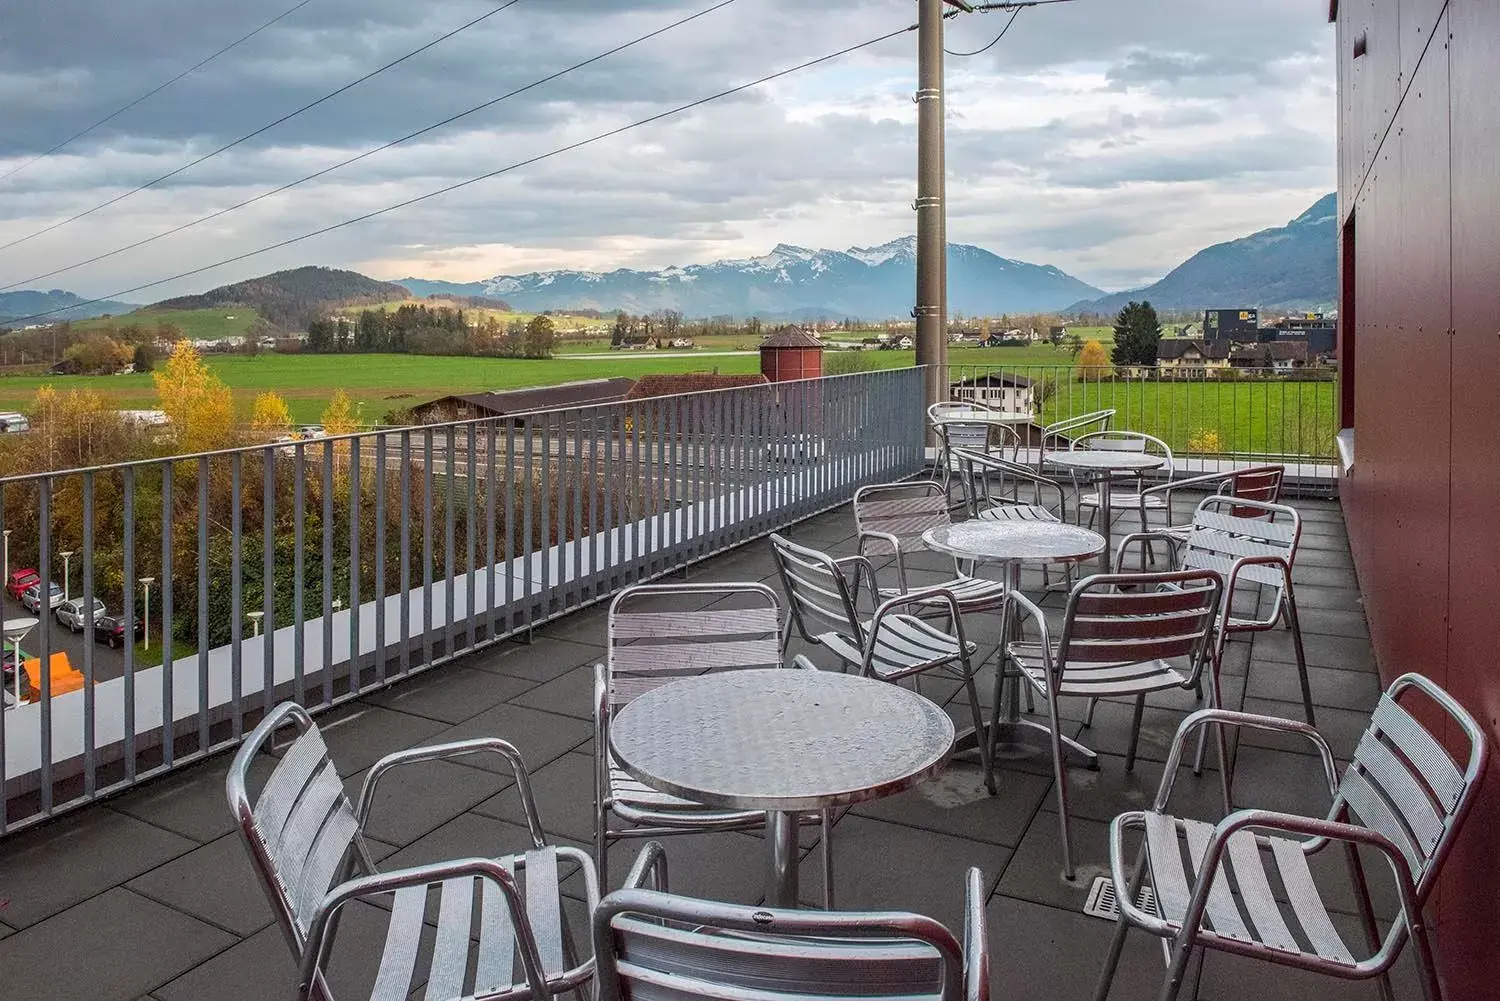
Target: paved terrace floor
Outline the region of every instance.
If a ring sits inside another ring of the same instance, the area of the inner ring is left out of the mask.
[[[252,1001],[293,997],[295,969],[231,826],[222,788],[228,760],[223,756],[0,842],[0,996],[12,999]],[[996,797],[985,795],[978,765],[957,761],[939,778],[902,796],[857,808],[837,824],[834,841],[840,906],[918,910],[960,928],[963,872],[978,864],[986,878],[995,997],[1065,1001],[1089,997],[1113,924],[1080,912],[1092,877],[1105,871],[1107,820],[1150,802],[1171,735],[1193,699],[1174,693],[1150,698],[1135,774],[1124,772],[1131,703],[1102,703],[1087,732],[1074,705],[1070,729],[1102,754],[1101,771],[1072,771],[1078,879],[1061,879],[1052,780],[1045,758],[1003,765]],[[559,840],[590,843],[592,827],[590,696],[593,664],[602,657],[606,614],[601,605],[540,628],[530,644],[508,642],[321,717],[331,751],[353,789],[376,758],[401,747],[484,734],[502,736],[519,746],[531,768],[545,827]],[[1299,502],[1306,526],[1296,575],[1319,723],[1340,758],[1349,757],[1379,688],[1339,508],[1330,501]],[[435,763],[393,774],[371,828],[389,866],[522,848],[519,804],[507,775],[466,764]],[[736,901],[757,902],[764,882],[759,835],[724,833],[667,839],[674,891]],[[1317,762],[1304,746],[1269,735],[1247,736],[1234,761],[1237,803],[1319,813],[1327,807]],[[1374,998],[1374,985],[1342,983],[1214,953],[1193,966],[1184,999]],[[1301,710],[1288,635],[1276,631],[1232,644],[1225,668],[1226,699],[1245,710],[1297,717]],[[383,934],[380,911],[360,904],[343,924],[333,983],[342,998],[366,998]],[[1162,972],[1161,948],[1144,934],[1133,934],[1116,981],[1115,999],[1154,998]],[[775,580],[769,545],[762,539],[694,567],[686,576],[693,581]],[[791,527],[790,537],[843,554],[854,550],[852,517],[847,506]],[[1216,777],[1194,779],[1185,768],[1179,783],[1180,811],[1206,819],[1219,816]],[[968,714],[956,684],[929,683],[925,693],[945,699],[960,727]],[[990,617],[969,627],[988,658],[998,638],[997,624]],[[1346,941],[1361,942],[1348,887],[1340,895]],[[1398,997],[1416,997],[1408,956],[1395,979]],[[640,843],[626,841],[612,858],[618,880]],[[818,900],[818,865],[804,866],[803,894]],[[831,668],[829,656],[796,641],[792,648]],[[1377,907],[1392,914],[1392,896],[1377,889]],[[582,903],[574,903],[575,927],[585,927]]]

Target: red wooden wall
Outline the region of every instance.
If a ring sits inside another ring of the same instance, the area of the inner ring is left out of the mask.
[[[761,372],[770,383],[819,378],[822,374],[822,348],[773,348],[761,348]]]
[[[1356,455],[1353,473],[1343,487],[1343,502],[1377,656],[1386,679],[1411,669],[1427,674],[1457,696],[1500,743],[1500,428],[1500,60],[1500,0],[1337,0],[1340,143],[1339,208],[1343,224],[1341,357],[1349,364],[1342,411],[1355,422]],[[1450,998],[1500,997],[1500,835],[1500,773],[1488,781],[1433,905],[1443,977]]]

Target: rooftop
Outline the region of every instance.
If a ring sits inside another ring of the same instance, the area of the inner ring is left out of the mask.
[[[225,754],[0,841],[0,969],[7,997],[177,1001],[284,999],[291,996],[297,973],[232,827],[224,796]],[[1168,741],[1193,698],[1151,697],[1134,775],[1122,770],[1132,711],[1129,702],[1103,702],[1086,732],[1076,705],[1069,728],[1102,753],[1103,770],[1071,777],[1080,875],[1072,884],[1060,877],[1050,771],[1043,758],[1003,763],[998,796],[986,796],[977,764],[957,760],[940,777],[902,796],[857,807],[838,822],[834,837],[840,906],[917,910],[959,927],[964,869],[978,864],[987,879],[994,996],[1067,1001],[1090,996],[1113,925],[1081,912],[1093,876],[1104,872],[1106,824],[1115,814],[1145,804],[1155,789]],[[319,716],[333,756],[352,786],[379,755],[412,745],[484,734],[502,736],[518,745],[531,768],[545,828],[559,841],[591,842],[592,665],[603,655],[605,608],[597,604],[537,629],[529,643],[506,641]],[[1298,501],[1306,522],[1295,576],[1319,724],[1340,758],[1348,758],[1380,690],[1340,511],[1333,501]],[[443,761],[396,774],[370,828],[388,866],[522,848],[521,814],[509,777],[480,767]],[[665,838],[674,891],[723,899],[757,902],[763,886],[762,854],[756,834],[723,833]],[[1377,997],[1374,985],[1343,984],[1217,953],[1193,964],[1184,996],[1212,1000]],[[1238,802],[1321,814],[1317,759],[1275,736],[1247,736],[1234,761]],[[1234,708],[1297,717],[1300,709],[1288,635],[1278,631],[1232,642],[1225,666],[1225,696]],[[334,967],[338,997],[367,997],[384,931],[375,908],[361,904],[346,921]],[[695,565],[685,575],[690,581],[775,580],[769,546],[762,538]],[[1160,948],[1139,934],[1130,937],[1113,998],[1154,998],[1162,971]],[[854,552],[853,518],[846,506],[793,525],[790,537],[840,555]],[[1217,780],[1184,773],[1178,782],[1185,808],[1202,817],[1218,817]],[[962,721],[967,714],[956,682],[927,681],[922,689]],[[996,623],[981,615],[968,632],[988,660],[998,640]],[[1417,996],[1408,952],[1396,969],[1397,997]],[[820,894],[817,864],[804,866],[803,894],[812,903]],[[831,668],[827,655],[794,639],[791,650]],[[573,927],[586,927],[580,889],[574,885]],[[1352,899],[1343,903],[1346,935],[1358,928]],[[626,841],[617,850],[627,860],[636,848]]]
[[[825,346],[818,337],[799,326],[791,325],[777,331],[769,336],[758,346],[762,349],[769,348],[821,348]]]

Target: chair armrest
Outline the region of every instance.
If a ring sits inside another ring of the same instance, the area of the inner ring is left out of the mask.
[[[1140,491],[1142,495],[1166,494],[1169,499],[1173,490],[1213,484],[1220,485],[1234,473],[1215,472],[1202,474],[1184,478],[1171,480],[1164,483],[1147,487]]]
[[[967,871],[965,891],[966,902],[963,947],[965,967],[965,1001],[989,1001],[989,968],[988,941],[984,902],[985,896],[982,871],[977,867],[972,867]]]
[[[1041,637],[1041,641],[1045,649],[1049,651],[1047,655],[1050,660],[1050,633],[1043,610],[1030,599],[1018,590],[1011,589],[1008,593],[1007,597],[1013,604],[1014,611],[1023,617],[1033,619],[1037,624]],[[1019,617],[1017,623],[1018,629],[1020,624]]]
[[[878,633],[884,619],[895,610],[908,606],[915,602],[938,599],[947,605],[953,624],[955,636],[961,649],[967,649],[958,599],[951,590],[941,587],[928,587],[905,592],[882,603],[878,606],[871,621],[867,640],[867,644],[873,645],[874,636]]]
[[[668,891],[668,870],[666,853],[662,844],[655,840],[650,840],[643,846],[625,879],[621,889],[648,889],[664,892]]]
[[[534,998],[547,997],[546,977],[524,903],[513,874],[497,860],[474,857],[418,866],[354,879],[335,886],[325,895],[312,916],[302,958],[299,990],[302,998],[308,998],[332,942],[335,916],[346,903],[410,887],[425,886],[451,878],[476,877],[494,883],[500,887],[514,926],[524,972]]]
[[[858,536],[858,557],[867,561],[866,546],[867,540],[877,540],[884,543],[890,547],[895,560],[899,585],[904,591],[907,587],[903,548],[899,537],[891,533],[868,529],[862,529]],[[858,588],[858,568],[856,564],[856,593]],[[842,564],[842,559],[836,559],[835,563]]]
[[[1127,547],[1133,543],[1143,543],[1151,541],[1162,541],[1175,548],[1182,540],[1165,531],[1157,530],[1131,533],[1121,538],[1116,549],[1114,566],[1119,567],[1123,565],[1123,557]]]
[[[355,809],[355,816],[360,828],[364,827],[372,807],[375,790],[380,779],[395,768],[416,763],[454,758],[479,753],[494,753],[505,759],[515,779],[535,848],[543,848],[546,842],[538,817],[526,767],[520,753],[512,744],[499,738],[482,737],[449,743],[405,749],[385,756],[372,765],[362,784]]]
[[[1337,794],[1338,776],[1331,750],[1325,738],[1313,727],[1301,721],[1221,709],[1206,708],[1193,712],[1182,721],[1174,737],[1153,809],[1160,812],[1165,810],[1186,744],[1194,731],[1210,723],[1231,726],[1297,734],[1309,740],[1319,753],[1324,769],[1330,796]]]
[[[816,671],[820,670],[805,654],[797,654],[794,657],[790,667],[797,669]]]
[[[878,596],[879,590],[874,567],[870,560],[862,554],[852,556],[833,558],[831,562],[842,571],[849,567],[854,567],[854,577],[851,598],[857,608],[860,589],[860,583],[862,575],[868,577],[872,595]],[[872,597],[872,604],[879,600]]]
[[[1225,609],[1232,607],[1232,601],[1237,581],[1245,567],[1258,565],[1279,567],[1288,588],[1291,581],[1291,565],[1284,557],[1273,555],[1242,556],[1235,560],[1226,579],[1225,588]],[[1279,607],[1274,614],[1280,615]],[[1274,616],[1270,621],[1275,622]]]

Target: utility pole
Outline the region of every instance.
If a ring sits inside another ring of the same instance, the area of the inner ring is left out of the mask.
[[[926,365],[924,407],[946,399],[947,335],[946,236],[943,85],[944,77],[944,17],[948,5],[946,0],[918,0],[918,87],[915,97],[918,110],[918,173],[916,243],[916,365]]]

